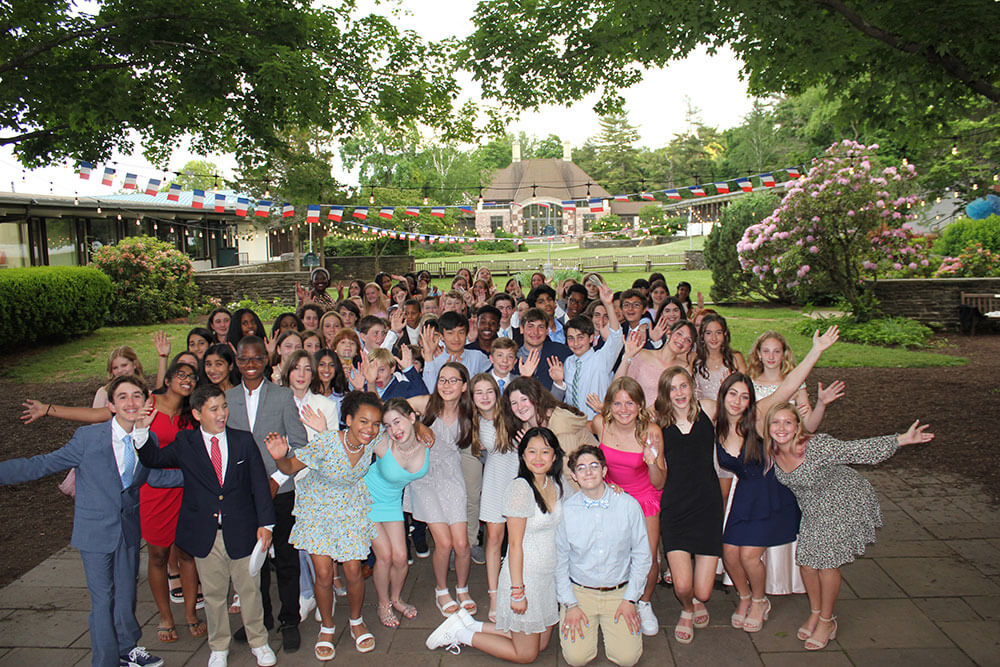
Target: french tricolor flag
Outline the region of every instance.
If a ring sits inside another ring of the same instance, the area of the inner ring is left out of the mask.
[[[473,210],[472,206],[461,205],[463,206],[459,206],[459,210],[465,212],[472,214]]]
[[[432,207],[429,215],[440,218],[445,218],[445,207]]]
[[[420,216],[420,207],[406,207],[404,213],[410,216]]]
[[[198,209],[204,209],[205,191],[198,189],[192,189],[192,207]]]
[[[330,210],[328,214],[328,219],[335,222],[341,222],[343,217],[344,210],[344,206],[331,206]]]
[[[765,173],[760,175],[761,180],[762,184],[766,187],[775,187],[775,179],[771,173]]]
[[[665,191],[666,196],[670,199],[678,200],[683,199],[677,189],[670,189]]]
[[[705,191],[699,186],[691,186],[688,188],[692,195],[698,197],[702,197],[706,196]]]
[[[716,182],[714,185],[718,194],[728,194],[730,191],[729,186],[727,182]]]
[[[294,216],[294,207],[292,204],[285,202],[282,207],[282,217],[285,218]]]
[[[259,200],[255,208],[254,214],[258,217],[268,217],[270,213],[270,209],[272,202],[269,200]]]
[[[652,193],[644,192],[639,195],[642,200],[653,201],[656,199]]]
[[[161,179],[150,178],[148,182],[146,187],[145,194],[151,196],[155,196],[161,183]]]
[[[368,207],[356,207],[353,212],[353,217],[362,220],[366,220],[368,213]]]
[[[789,178],[794,179],[801,178],[801,173],[796,167],[792,167],[785,170]]]
[[[224,212],[226,199],[225,195],[220,193],[215,193],[215,203],[214,208],[215,212]],[[247,215],[245,209],[243,215]]]
[[[590,212],[594,213],[598,212],[602,212],[604,209],[603,204],[603,200],[600,198],[591,198],[589,201]]]
[[[569,201],[562,201],[562,206],[565,211],[570,212],[574,212],[578,209],[576,207],[576,203],[573,199]]]
[[[630,201],[629,197],[630,196],[622,194],[624,195],[615,195],[614,198],[615,201],[623,202],[627,202]]]
[[[102,180],[102,185],[109,186],[113,185],[113,178],[116,172],[114,168],[110,167],[106,167],[104,170],[104,174]]]
[[[542,208],[546,208],[547,209],[551,207],[550,203],[546,202],[537,202],[537,205]]]
[[[306,222],[308,223],[315,224],[319,222],[320,210],[320,205],[308,205],[307,210]]]
[[[89,180],[93,165],[92,163],[84,161],[79,162],[79,172],[81,180]]]
[[[249,199],[245,197],[238,197],[236,203],[236,208],[235,212],[237,216],[246,217],[248,213],[249,205]]]
[[[387,219],[391,220],[393,218],[394,208],[392,207],[381,207],[378,214],[379,218]]]
[[[137,175],[132,173],[126,173],[125,180],[123,186],[124,189],[137,189]]]
[[[181,185],[174,183],[172,183],[169,188],[167,198],[169,201],[173,201],[178,202],[181,191]]]
[[[737,180],[737,184],[743,192],[750,192],[754,189],[750,180],[746,178],[742,178]]]

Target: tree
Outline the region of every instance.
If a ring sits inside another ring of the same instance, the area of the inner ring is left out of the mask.
[[[481,0],[473,19],[476,29],[466,42],[465,59],[488,97],[504,101],[516,108],[531,108],[544,103],[575,101],[594,91],[603,91],[597,109],[601,114],[622,109],[621,90],[640,81],[642,67],[661,67],[700,48],[730,47],[742,61],[752,95],[796,94],[820,83],[840,92],[847,108],[871,115],[885,112],[885,99],[901,103],[892,107],[911,125],[922,128],[960,116],[973,100],[1000,105],[1000,64],[993,40],[972,30],[972,25],[1000,26],[1000,4],[987,0],[942,3],[935,0],[890,0],[883,2],[861,2],[857,0],[777,0],[765,3],[748,0],[608,1],[597,3],[587,0]]]
[[[160,191],[168,191],[172,184],[178,185],[184,190],[198,189],[205,190],[217,189],[223,184],[218,174],[218,167],[214,162],[203,160],[189,160],[181,169],[179,173],[175,178],[161,186]]]
[[[751,286],[755,281],[753,274],[741,266],[739,256],[736,249],[747,228],[762,221],[773,213],[780,203],[780,198],[772,192],[763,191],[744,195],[732,201],[721,211],[719,224],[713,226],[705,241],[704,250],[705,261],[712,273],[711,297],[716,302],[736,298],[745,298],[751,296]]]
[[[83,4],[66,0],[37,0],[0,4],[0,17],[5,28],[0,39],[0,127],[5,128],[0,144],[10,145],[24,165],[35,166],[66,159],[104,161],[115,151],[130,152],[136,134],[150,160],[162,163],[180,138],[190,134],[195,152],[235,151],[242,164],[251,168],[263,161],[289,128],[320,127],[344,137],[369,118],[393,127],[410,119],[465,137],[470,131],[471,107],[452,108],[459,88],[453,76],[452,43],[426,43],[411,31],[401,31],[385,16],[359,14],[354,0],[335,0],[324,7],[302,0],[105,0]]]
[[[640,139],[638,129],[630,124],[625,114],[612,114],[599,118],[600,132],[593,140],[595,169],[589,175],[597,180],[608,189],[618,192],[635,186],[640,181],[640,173],[638,167],[638,151],[634,145]]]
[[[618,215],[612,214],[599,217],[590,224],[590,231],[598,233],[609,232],[618,232],[627,226]]]

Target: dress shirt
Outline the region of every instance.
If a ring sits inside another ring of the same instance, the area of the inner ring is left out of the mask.
[[[599,588],[616,586],[627,580],[623,599],[635,601],[642,595],[652,560],[645,521],[641,507],[636,500],[626,493],[615,493],[605,484],[605,492],[600,501],[592,501],[581,490],[563,502],[563,516],[556,530],[556,589],[558,601],[566,606],[577,603],[571,582],[588,587]],[[605,501],[608,507],[601,507]]]
[[[215,437],[218,438],[219,449],[221,454],[221,474],[224,483],[228,462],[228,443],[225,430],[218,434],[208,434],[202,427],[200,430],[206,450],[211,461],[211,438]]]
[[[548,332],[548,336],[551,341],[565,344],[566,342],[564,327],[562,323],[558,318],[553,320],[555,326],[555,330],[549,329]]]
[[[500,389],[500,393],[503,394],[507,386],[509,386],[510,382],[518,377],[517,375],[512,372],[505,377],[501,378],[495,374],[495,372],[491,371],[491,375],[497,383]]]
[[[241,385],[244,393],[246,404],[249,429],[252,433],[255,424],[261,390],[263,382],[256,389],[250,390],[243,382]]]
[[[405,337],[404,342],[414,345],[419,345],[419,329],[409,327],[408,325],[405,325],[406,339]]]
[[[587,405],[586,398],[588,393],[594,393],[603,400],[611,381],[614,365],[623,347],[624,341],[621,327],[610,331],[608,338],[604,345],[598,350],[590,348],[581,356],[572,355],[566,358],[564,365],[565,400],[585,414],[591,420],[597,413]],[[579,375],[575,397],[572,390],[577,375]]]
[[[131,433],[127,433],[116,418],[111,420],[112,424],[112,439],[113,451],[115,458],[119,476],[122,477],[125,470],[125,463],[124,454],[125,448],[124,435],[131,435],[133,447],[137,450],[143,446],[147,441],[149,432],[148,428],[134,427]],[[137,457],[133,457],[133,467],[132,471],[134,477],[135,467],[137,463]]]
[[[467,370],[470,378],[489,369],[491,365],[487,356],[479,350],[463,349],[460,361]],[[436,386],[438,373],[451,356],[445,349],[433,359],[425,363],[423,374],[423,380],[428,389],[432,394]]]
[[[498,328],[497,335],[498,338],[505,338],[514,339],[514,334],[515,328],[512,323],[505,328],[503,327]]]

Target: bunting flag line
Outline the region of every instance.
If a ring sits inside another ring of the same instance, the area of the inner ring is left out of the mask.
[[[393,218],[394,208],[392,207],[383,207],[379,209],[378,217],[391,220]]]
[[[285,202],[282,206],[282,212],[281,214],[283,218],[286,218],[294,216],[294,207],[292,204]]]
[[[694,197],[702,197],[706,196],[704,189],[699,186],[690,186],[688,189]]]
[[[771,173],[765,173],[760,175],[760,178],[763,185],[767,187],[775,187],[775,179]]]
[[[665,191],[666,196],[670,199],[677,200],[683,199],[682,198],[678,190],[674,189],[670,189]]]
[[[307,223],[314,224],[319,223],[320,209],[320,205],[308,205],[307,210],[307,214],[306,219]]]
[[[727,182],[717,182],[714,183],[716,190],[718,194],[727,194],[731,191]]]
[[[225,203],[226,199],[225,195],[220,193],[215,193],[215,202],[214,211],[220,213],[225,211]],[[247,211],[244,209],[244,217]]]
[[[604,210],[603,201],[601,198],[591,198],[589,201],[589,209],[591,213],[601,212]]]
[[[432,207],[429,215],[440,218],[445,218],[445,207]]]
[[[614,197],[614,201],[622,202],[626,202],[630,201],[629,195],[615,195]]]
[[[420,216],[420,207],[406,207],[404,213],[411,216]]]
[[[126,173],[125,180],[123,187],[125,190],[132,189],[137,189],[137,175],[132,173]]]
[[[459,207],[460,212],[461,211],[466,212],[471,214],[473,212],[473,208],[471,206],[461,205]]]
[[[368,207],[356,207],[353,212],[353,217],[362,220],[366,220],[368,212]]]
[[[245,197],[238,197],[237,199],[236,208],[235,212],[237,216],[246,217],[248,212],[249,204],[249,199]],[[217,206],[218,209],[218,203]]]
[[[643,200],[651,201],[655,201],[655,196],[651,193],[646,192],[642,192],[639,197]]]
[[[562,201],[562,206],[564,211],[571,212],[576,212],[576,201]]]
[[[270,213],[270,209],[272,202],[269,200],[259,200],[255,208],[254,215],[258,217],[268,217]]]
[[[150,178],[147,183],[147,186],[145,190],[145,194],[151,196],[155,196],[161,183],[161,179]]]
[[[102,180],[102,185],[107,186],[113,186],[113,178],[116,172],[114,168],[110,167],[106,167],[104,170],[104,174]]]
[[[340,206],[331,206],[328,215],[328,219],[335,222],[341,222],[344,210],[344,207]]]
[[[801,174],[797,168],[792,167],[785,170],[789,178],[794,179],[800,178]]]
[[[545,209],[551,208],[551,204],[547,202],[536,202],[537,205],[542,208],[547,208]]]
[[[79,162],[79,173],[80,179],[85,180],[89,180],[93,165],[92,163],[84,161]]]
[[[742,178],[737,180],[737,184],[743,192],[750,192],[754,189],[750,180],[746,178]]]
[[[169,201],[173,201],[178,202],[180,194],[182,189],[180,185],[173,182],[169,187],[167,198]]]
[[[192,189],[192,208],[203,209],[204,205],[205,195],[205,191],[198,189]]]

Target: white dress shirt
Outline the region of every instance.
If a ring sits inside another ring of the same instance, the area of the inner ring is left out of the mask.
[[[149,432],[148,428],[144,428],[134,427],[131,433],[127,433],[119,423],[117,419],[112,419],[112,439],[113,451],[119,476],[123,476],[125,469],[125,463],[124,454],[125,448],[124,435],[130,435],[132,439],[134,449],[138,450],[147,442]],[[138,461],[137,456],[133,456],[133,466],[132,473],[134,478],[135,467]]]

